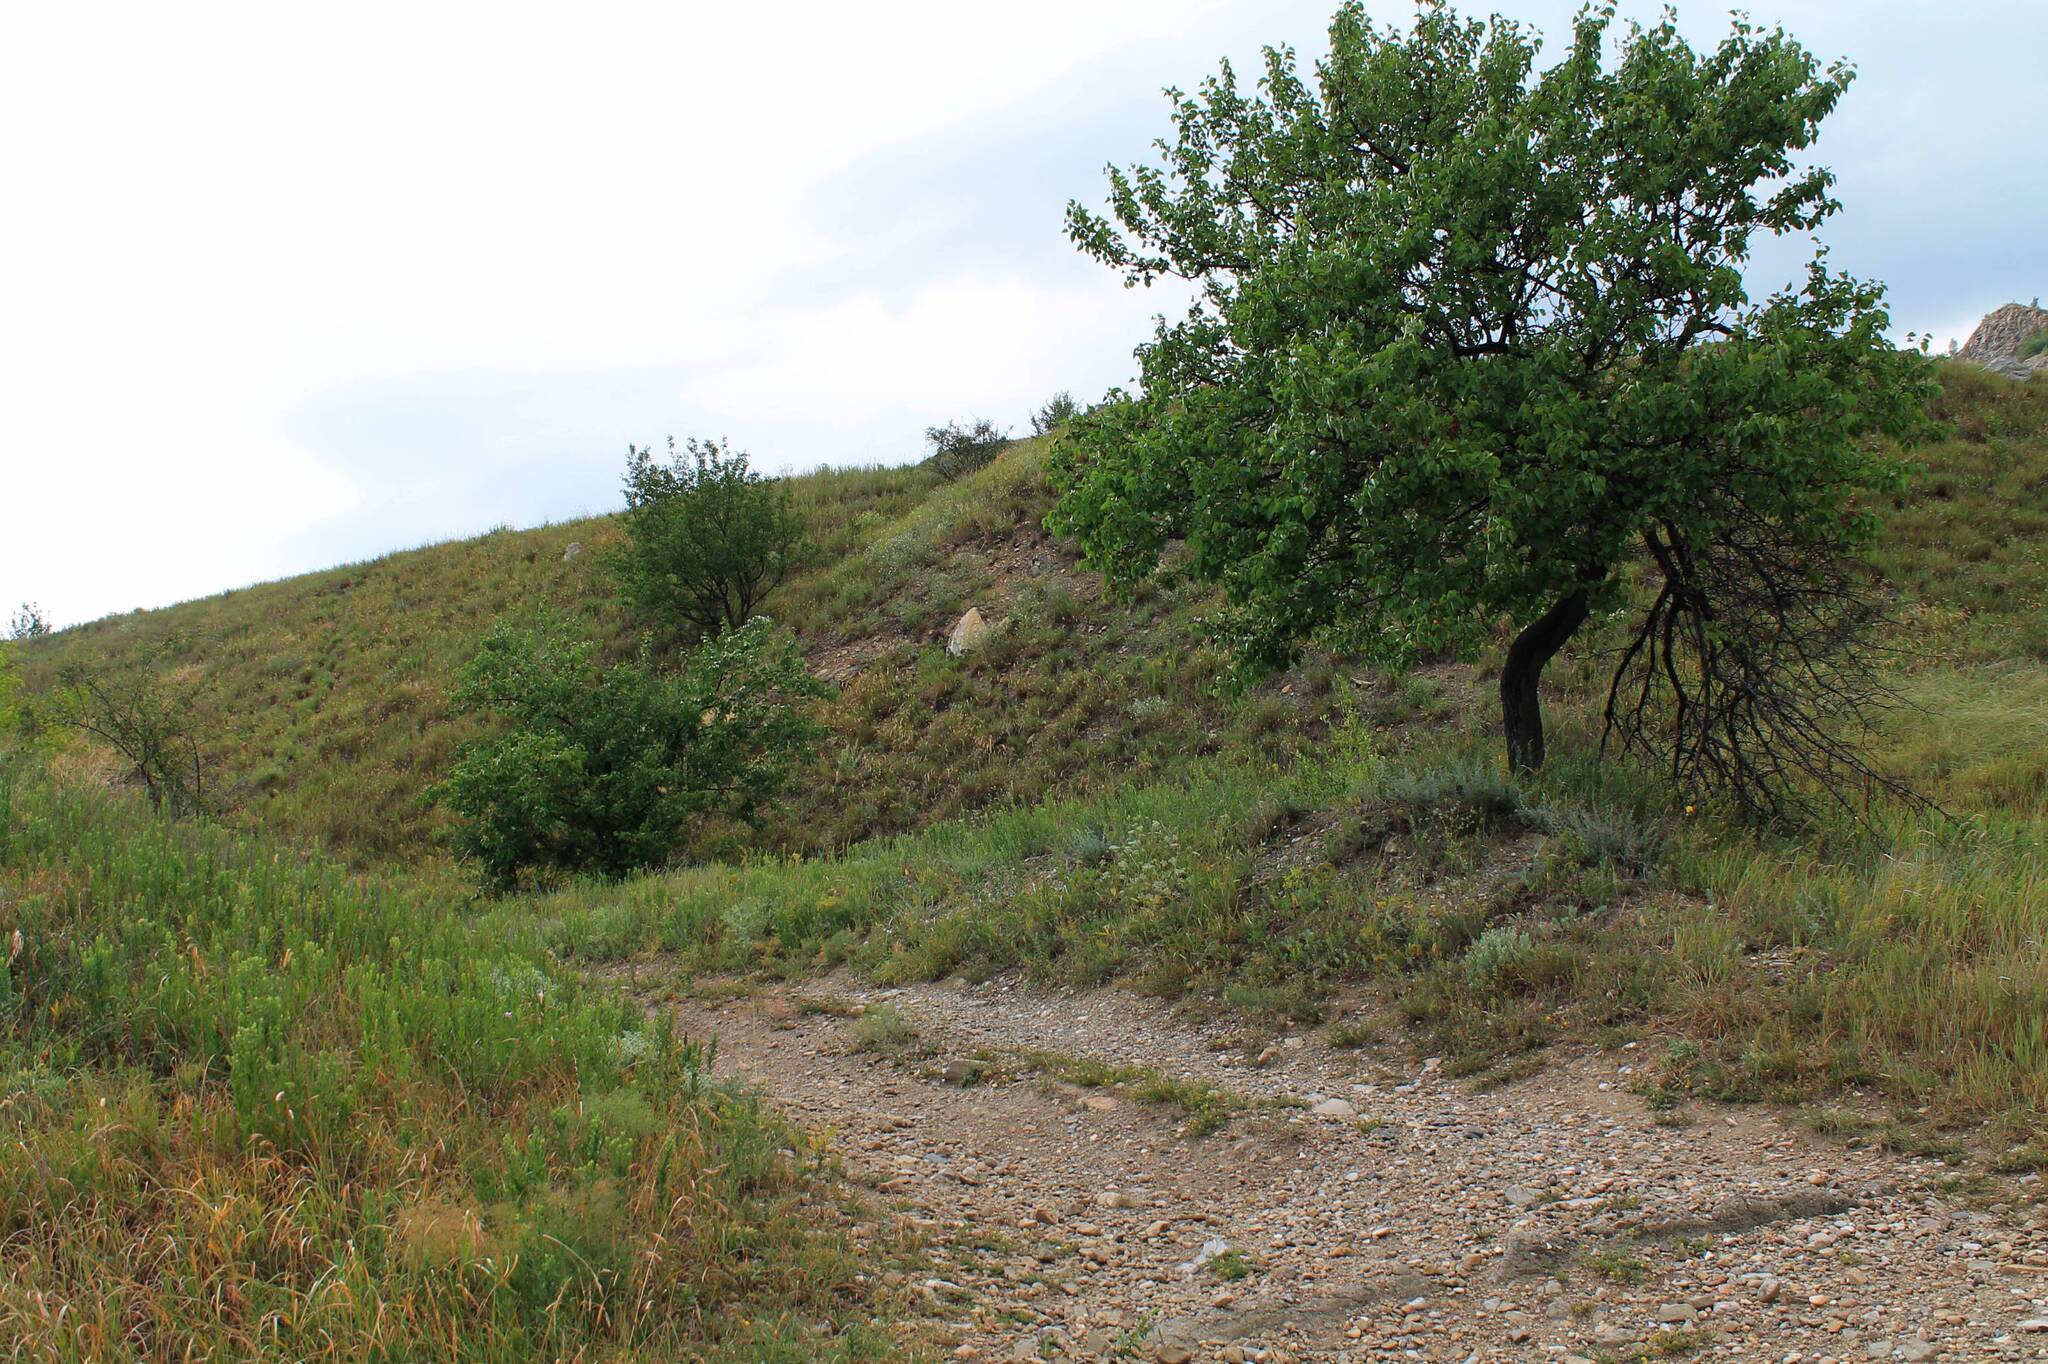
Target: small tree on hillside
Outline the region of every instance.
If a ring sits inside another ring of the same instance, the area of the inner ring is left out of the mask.
[[[1048,403],[1032,415],[1033,434],[1040,436],[1049,435],[1065,427],[1080,415],[1081,409],[1067,390],[1061,390],[1055,394]]]
[[[21,641],[43,638],[51,633],[51,627],[41,607],[31,602],[23,602],[9,624],[8,638]]]
[[[982,419],[969,423],[956,421],[927,429],[925,436],[929,453],[925,463],[947,480],[957,479],[986,466],[1011,442],[1007,430],[996,426],[992,421]]]
[[[657,461],[650,449],[630,447],[625,484],[627,545],[609,560],[626,598],[646,614],[701,636],[740,627],[750,621],[768,596],[809,557],[810,544],[805,520],[782,485],[751,470],[747,454],[718,441],[689,440],[680,452],[671,438],[666,462]]]
[[[1837,211],[1827,172],[1793,165],[1852,78],[1847,67],[1822,68],[1792,39],[1739,22],[1715,51],[1695,53],[1670,22],[1624,33],[1608,65],[1611,4],[1583,12],[1563,60],[1538,73],[1534,39],[1510,21],[1465,22],[1445,3],[1425,3],[1408,32],[1380,31],[1351,3],[1331,23],[1331,53],[1305,80],[1291,52],[1271,49],[1258,93],[1241,92],[1228,65],[1193,97],[1176,95],[1163,166],[1111,172],[1110,219],[1070,205],[1070,236],[1134,285],[1173,275],[1199,286],[1197,302],[1141,351],[1144,388],[1080,419],[1062,449],[1056,527],[1077,534],[1090,561],[1123,582],[1149,573],[1170,541],[1184,539],[1193,571],[1222,585],[1235,609],[1229,624],[1247,659],[1279,662],[1305,637],[1395,663],[1479,646],[1503,620],[1514,630],[1501,673],[1501,722],[1511,768],[1534,769],[1545,756],[1538,684],[1547,663],[1592,615],[1620,607],[1639,567],[1656,603],[1616,677],[1616,731],[1623,742],[1669,739],[1673,774],[1770,806],[1764,785],[1826,775],[1849,751],[1820,734],[1871,697],[1867,676],[1843,650],[1867,614],[1849,561],[1874,533],[1856,494],[1899,486],[1903,468],[1872,441],[1918,432],[1931,379],[1922,360],[1889,344],[1881,288],[1831,272],[1818,248],[1799,286],[1752,303],[1740,270],[1757,235],[1811,231]]]
[[[107,744],[125,761],[132,779],[142,787],[153,809],[179,816],[204,812],[208,802],[206,759],[200,746],[191,693],[166,677],[175,646],[169,641],[146,652],[135,667],[118,669],[82,663],[70,663],[59,673],[63,692],[53,700],[51,717]]]
[[[498,734],[463,745],[447,778],[428,794],[462,819],[454,841],[496,887],[508,887],[528,868],[588,871],[614,876],[661,863],[675,850],[691,820],[715,814],[746,820],[785,786],[791,771],[812,751],[820,730],[803,702],[824,692],[807,671],[794,643],[762,617],[701,643],[677,672],[660,671],[649,656],[606,668],[561,618],[545,614],[533,629],[497,625],[462,675],[454,697],[457,710],[489,716],[503,726]]]

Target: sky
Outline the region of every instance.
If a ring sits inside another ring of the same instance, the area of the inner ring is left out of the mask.
[[[1192,87],[1225,56],[1250,73],[1267,42],[1318,55],[1334,0],[1041,0],[1030,6],[875,0],[868,4],[368,3],[340,6],[203,3],[9,6],[0,24],[0,618],[32,599],[59,625],[172,602],[447,538],[612,509],[628,443],[724,436],[771,471],[916,459],[927,425],[986,416],[1018,430],[1056,389],[1090,400],[1136,373],[1131,353],[1166,302],[1074,252],[1061,227],[1068,199],[1100,204],[1105,163],[1132,164],[1167,127],[1163,86]],[[1838,267],[1888,282],[1898,329],[1961,338],[1991,306],[2048,292],[2048,140],[2039,135],[2048,5],[2029,0],[1749,0],[1746,11],[1861,73],[1818,146],[1846,208],[1826,232]],[[1497,0],[1562,45],[1575,3]],[[1684,0],[1680,23],[1697,45],[1725,33],[1727,9]],[[1408,0],[1372,0],[1374,15],[1401,24]],[[1622,15],[1654,21],[1659,7],[1623,1]]]

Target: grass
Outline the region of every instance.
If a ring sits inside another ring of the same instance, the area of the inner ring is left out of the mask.
[[[529,941],[474,931],[458,903],[409,885],[356,879],[331,863],[189,823],[166,825],[128,801],[80,790],[0,759],[0,1145],[0,1236],[9,1270],[0,1288],[0,1338],[34,1358],[444,1359],[664,1358],[869,1360],[901,1353],[870,1269],[890,1251],[851,1252],[842,1208],[802,1139],[745,1093],[709,1079],[703,1053],[614,996],[561,975]]]

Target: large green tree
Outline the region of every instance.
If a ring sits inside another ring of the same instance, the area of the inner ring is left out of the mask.
[[[1142,578],[1178,540],[1194,573],[1226,589],[1235,639],[1249,658],[1277,663],[1308,638],[1394,664],[1480,647],[1507,623],[1500,715],[1510,765],[1528,770],[1544,759],[1538,685],[1546,664],[1594,613],[1619,608],[1638,569],[1655,604],[1611,710],[1626,740],[1650,713],[1669,723],[1678,774],[1756,792],[1840,756],[1831,739],[1801,751],[1802,726],[1825,726],[1842,675],[1826,649],[1854,636],[1863,596],[1841,568],[1873,532],[1855,497],[1903,477],[1874,438],[1908,436],[1923,419],[1927,364],[1889,343],[1881,287],[1834,272],[1818,244],[1796,285],[1752,301],[1742,270],[1760,236],[1813,232],[1838,210],[1827,171],[1798,163],[1852,78],[1784,35],[1739,22],[1713,51],[1694,51],[1672,23],[1617,29],[1610,5],[1582,11],[1561,60],[1540,64],[1537,39],[1512,21],[1466,21],[1445,4],[1425,4],[1406,30],[1378,29],[1354,3],[1333,18],[1329,55],[1305,77],[1291,51],[1270,49],[1256,91],[1242,90],[1227,64],[1193,96],[1171,91],[1173,131],[1157,164],[1111,171],[1108,215],[1070,205],[1068,227],[1078,246],[1141,285],[1169,276],[1193,282],[1196,300],[1140,350],[1143,384],[1080,419],[1060,451],[1063,494],[1053,518],[1113,580]],[[1717,599],[1764,584],[1763,609],[1723,621]],[[1774,689],[1759,706],[1739,693],[1760,672]],[[1780,747],[1759,768],[1753,729]]]

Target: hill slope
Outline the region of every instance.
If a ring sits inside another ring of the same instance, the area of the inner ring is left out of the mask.
[[[1127,609],[1102,601],[1098,587],[1038,525],[1049,503],[1043,441],[1016,445],[992,466],[951,485],[921,467],[822,472],[789,480],[822,548],[821,562],[771,600],[769,610],[801,635],[812,664],[839,687],[829,718],[839,740],[765,838],[769,846],[809,852],[916,827],[987,805],[1091,789],[1115,774],[1148,773],[1223,750],[1276,756],[1324,710],[1307,692],[1328,689],[1326,670],[1298,689],[1282,681],[1248,698],[1210,696],[1225,660],[1194,637],[1195,592],[1158,590]],[[234,820],[321,842],[361,862],[417,857],[431,850],[440,819],[418,801],[474,727],[446,706],[453,678],[493,619],[548,603],[584,614],[619,653],[630,649],[636,632],[615,606],[601,554],[620,534],[609,517],[520,532],[502,531],[68,630],[25,651],[27,682],[42,686],[71,658],[131,668],[152,648],[168,642],[172,675],[191,688]],[[987,649],[963,662],[938,646],[969,604],[1003,626]]]

